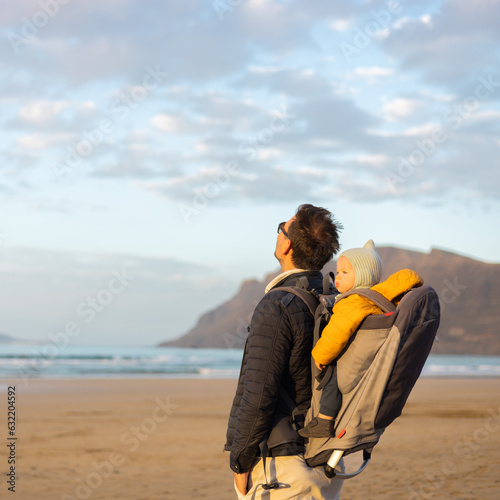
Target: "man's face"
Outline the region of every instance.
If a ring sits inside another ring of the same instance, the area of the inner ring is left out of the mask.
[[[282,265],[285,256],[285,252],[289,251],[291,243],[289,237],[285,236],[285,233],[289,235],[289,229],[292,221],[295,220],[295,215],[285,223],[282,227],[285,231],[280,231],[277,236],[275,252],[274,253],[275,258],[280,262],[280,265]]]
[[[335,281],[335,286],[340,293],[343,293],[349,290],[354,286],[355,280],[355,273],[353,268],[351,264],[347,258],[341,256],[337,262],[336,276]]]

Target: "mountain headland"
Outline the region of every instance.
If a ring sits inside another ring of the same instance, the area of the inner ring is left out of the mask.
[[[431,286],[437,291],[440,298],[442,314],[438,336],[439,342],[435,342],[432,353],[437,354],[479,354],[500,355],[500,264],[483,262],[446,251],[434,249],[427,253],[392,247],[378,247],[383,264],[383,279],[400,269],[408,268],[420,273],[426,284]],[[247,280],[242,283],[238,292],[229,300],[217,307],[201,315],[196,325],[178,339],[160,343],[161,347],[243,348],[253,310],[263,295],[266,284],[280,272],[276,271],[267,275],[263,280]],[[325,266],[324,272],[335,271],[335,260]]]

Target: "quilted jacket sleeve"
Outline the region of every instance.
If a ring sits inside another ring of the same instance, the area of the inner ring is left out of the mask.
[[[284,373],[289,363],[292,341],[286,334],[289,329],[289,318],[286,310],[280,307],[279,303],[267,296],[257,307],[253,316],[245,350],[245,359],[241,374],[243,385],[241,400],[231,447],[230,464],[232,470],[239,473],[249,471],[259,451],[259,444],[271,427],[273,415],[279,396],[279,390]]]
[[[414,271],[407,269],[403,269],[391,275],[384,281],[371,288],[386,296],[387,299],[392,301],[404,292],[416,287],[423,285],[423,279]]]
[[[333,308],[333,314],[329,322],[323,330],[321,337],[312,351],[312,356],[318,363],[326,365],[330,364],[341,352],[347,344],[350,338],[356,330],[365,317],[371,314],[378,314],[382,311],[368,300],[358,295],[351,295],[339,301]]]

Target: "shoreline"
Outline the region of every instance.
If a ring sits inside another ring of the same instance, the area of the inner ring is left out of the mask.
[[[41,500],[86,498],[99,499],[148,500],[198,498],[225,500],[235,499],[228,453],[222,453],[229,411],[238,379],[147,378],[97,379],[31,379],[25,387],[22,381],[16,382],[17,447],[16,492],[22,498],[36,498]],[[372,461],[363,473],[345,483],[341,498],[378,500],[471,498],[500,499],[500,479],[497,472],[500,467],[500,378],[425,378],[419,379],[400,417],[387,429],[373,453]],[[1,397],[0,430],[7,431],[6,391]],[[0,385],[11,385],[14,379],[0,379]]]
[[[27,384],[22,377],[4,378],[0,377],[0,384],[4,384],[11,383],[12,381],[28,385],[32,382],[48,381],[114,381],[129,381],[133,380],[144,381],[173,381],[177,380],[198,381],[237,381],[239,377],[219,376],[206,376],[195,374],[192,376],[169,374],[161,377],[156,375],[152,376],[145,375],[141,376],[136,374],[128,376],[121,374],[118,376],[91,376],[81,377],[75,376],[71,377],[63,376],[51,376],[35,378],[29,378]],[[475,380],[500,380],[500,374],[498,375],[421,375],[418,380]]]

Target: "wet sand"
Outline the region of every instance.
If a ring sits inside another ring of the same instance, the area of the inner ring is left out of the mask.
[[[228,466],[229,455],[223,451],[227,418],[236,384],[236,380],[121,379],[117,380],[33,380],[16,383],[16,397],[15,494],[10,498],[47,500],[98,499],[146,500],[167,499],[233,499],[232,474]],[[418,381],[401,417],[388,429],[375,449],[369,467],[359,476],[346,482],[341,497],[347,499],[500,499],[500,379],[425,379]],[[7,412],[7,387],[14,381],[3,381],[0,422],[3,441],[8,443]],[[9,446],[3,446],[0,461],[2,471],[8,471]],[[1,481],[7,499],[9,483]]]

